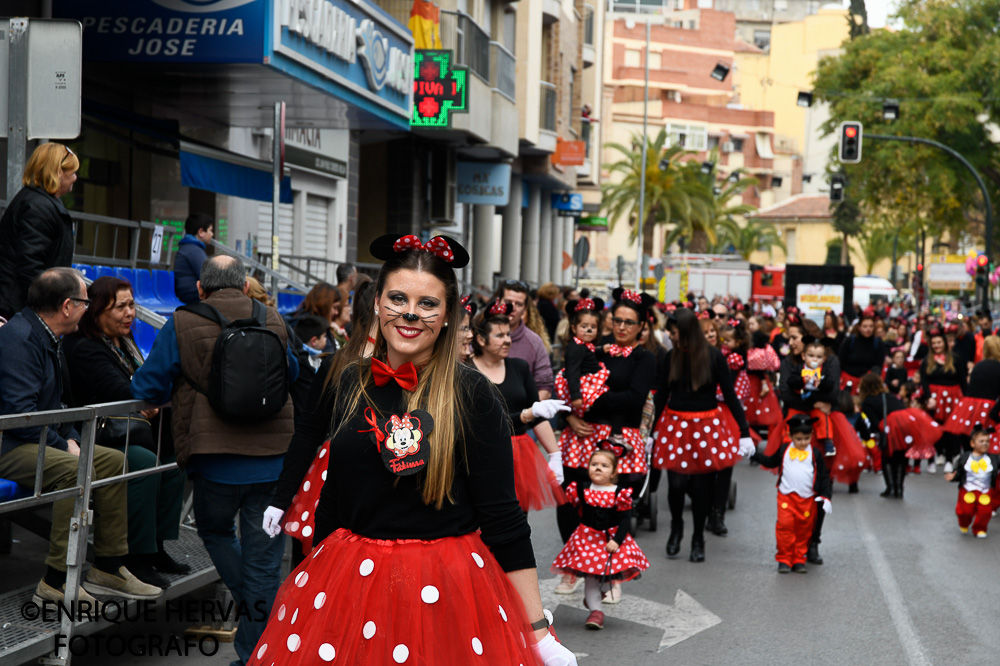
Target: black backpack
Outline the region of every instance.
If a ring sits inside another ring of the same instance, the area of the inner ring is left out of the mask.
[[[253,299],[251,317],[230,322],[215,308],[205,303],[190,304],[179,309],[216,322],[222,329],[215,343],[207,391],[185,374],[186,379],[195,390],[206,396],[212,408],[223,418],[245,422],[265,420],[278,414],[287,401],[289,393],[288,366],[286,347],[275,332],[266,327],[266,307]]]

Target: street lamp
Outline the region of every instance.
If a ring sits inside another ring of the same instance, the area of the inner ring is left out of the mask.
[[[720,62],[714,68],[710,75],[713,78],[721,82],[726,78],[730,70],[730,66]]]
[[[710,161],[706,161],[701,164],[700,173],[707,175],[711,174],[715,166],[715,163]]]
[[[898,100],[894,99],[886,99],[883,103],[883,120],[890,121],[898,119],[900,114],[900,109]]]
[[[799,91],[797,98],[797,105],[803,107],[811,107],[813,100],[813,93],[811,92]]]
[[[667,171],[670,165],[669,159],[663,158],[659,162],[658,166],[659,166],[660,171]]]

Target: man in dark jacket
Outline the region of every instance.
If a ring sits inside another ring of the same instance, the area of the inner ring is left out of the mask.
[[[74,332],[89,303],[85,285],[79,273],[71,268],[60,267],[46,270],[31,283],[27,297],[27,306],[0,329],[0,414],[23,414],[62,409],[63,376],[61,354],[61,336]],[[125,483],[114,483],[93,490],[96,525],[94,548],[96,559],[83,584],[85,590],[98,594],[138,599],[153,599],[163,594],[161,589],[138,581],[121,562],[127,551],[127,499]],[[76,499],[70,497],[54,502],[46,574],[36,588],[34,602],[62,601],[65,586],[70,523]],[[80,455],[79,435],[70,423],[48,428],[41,490],[47,492],[76,487]],[[41,427],[6,429],[0,451],[0,477],[33,488],[37,462]],[[92,472],[94,480],[107,478],[122,472],[124,463],[123,452],[95,445]],[[78,599],[94,602],[93,598],[81,589]]]
[[[206,247],[214,235],[214,220],[205,213],[192,213],[185,222],[185,236],[181,239],[174,263],[174,284],[176,297],[186,304],[199,303],[197,284],[201,271],[202,266],[207,258]]]

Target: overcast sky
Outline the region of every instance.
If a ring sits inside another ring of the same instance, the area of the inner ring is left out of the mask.
[[[886,26],[887,18],[895,3],[894,0],[865,0],[866,8],[868,15],[868,23],[871,28],[880,28]],[[845,7],[849,6],[850,2],[846,0],[842,3]]]

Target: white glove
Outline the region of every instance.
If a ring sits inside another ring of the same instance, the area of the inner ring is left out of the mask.
[[[548,420],[552,418],[560,411],[570,411],[571,407],[561,400],[553,399],[547,399],[535,402],[531,408],[532,414],[537,418]]]
[[[577,666],[577,661],[574,653],[569,650],[560,643],[556,641],[553,635],[550,633],[532,647],[536,655],[540,659],[544,666]]]
[[[832,514],[832,504],[830,500],[822,497],[817,496],[815,500],[818,503],[822,503],[822,507],[825,514],[829,515]]]
[[[655,441],[653,437],[647,437],[645,443],[645,452],[647,456],[651,455],[654,445]]]
[[[284,511],[272,506],[268,506],[263,515],[263,530],[273,538],[279,535],[282,531],[281,521],[284,514]]]
[[[752,456],[756,453],[756,447],[754,444],[752,439],[748,437],[744,437],[739,439],[739,447],[738,451],[739,455],[745,458]]]
[[[548,461],[548,467],[554,474],[559,484],[564,483],[564,472],[562,464],[562,454],[560,450],[549,454]]]

